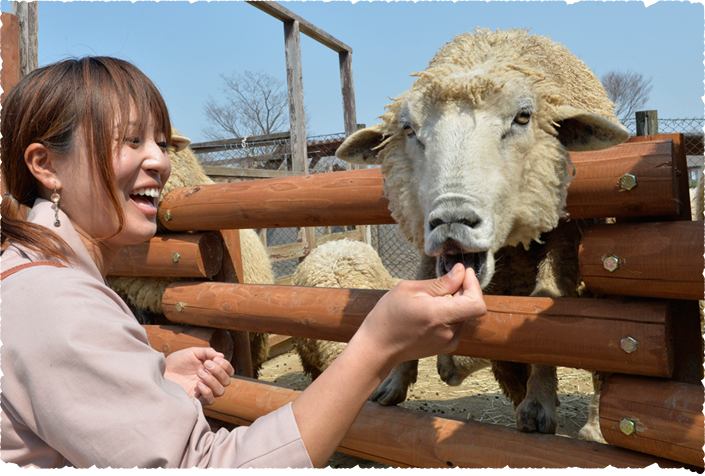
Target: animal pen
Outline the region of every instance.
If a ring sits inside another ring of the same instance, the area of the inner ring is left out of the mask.
[[[698,301],[703,300],[703,221],[691,221],[683,134],[666,134],[630,138],[628,142],[603,151],[570,154],[578,172],[569,189],[567,211],[573,219],[615,217],[617,223],[587,228],[580,245],[580,269],[587,288],[606,299],[545,298],[486,296],[488,314],[465,324],[457,355],[613,372],[603,385],[599,413],[606,445],[543,434],[533,434],[491,424],[432,416],[424,412],[367,403],[339,447],[339,451],[396,466],[434,468],[449,467],[512,468],[537,467],[646,467],[655,463],[663,467],[686,467],[702,473],[704,432],[702,372],[703,346]],[[159,221],[173,233],[161,235],[120,255],[113,268],[112,274],[196,278],[201,281],[173,282],[163,294],[163,310],[174,326],[146,326],[151,346],[166,354],[185,347],[211,345],[231,356],[238,375],[214,404],[203,408],[207,416],[243,426],[298,397],[297,391],[252,379],[248,331],[346,342],[385,291],[240,284],[242,266],[238,229],[393,224],[383,189],[383,178],[378,168],[342,172],[269,178],[255,181],[204,185],[173,190],[160,202]],[[286,20],[285,34],[298,33],[299,20]]]
[[[488,314],[466,324],[456,354],[495,359],[597,370],[615,373],[604,383],[600,404],[600,425],[608,446],[549,435],[527,434],[485,423],[447,419],[410,410],[367,403],[338,451],[397,466],[418,467],[645,467],[655,462],[663,467],[684,466],[703,468],[702,343],[698,303],[703,297],[703,221],[691,221],[682,134],[635,137],[626,143],[600,152],[572,153],[577,172],[569,190],[567,210],[573,218],[617,217],[617,224],[588,227],[580,245],[580,270],[588,290],[611,296],[605,299],[545,298],[486,296]],[[240,268],[236,229],[305,226],[334,226],[391,223],[379,168],[182,188],[170,192],[161,203],[158,217],[173,232],[230,230],[222,248],[222,265]],[[346,342],[385,291],[311,288],[204,281],[170,284],[163,296],[163,309],[170,322],[198,327],[205,336],[188,342],[206,346],[214,328],[341,341]],[[218,267],[219,246],[200,246],[216,252],[199,253],[199,235],[163,235],[139,247],[145,251],[124,266],[136,275],[207,276],[201,269]],[[226,394],[204,410],[209,417],[243,425],[296,398],[297,391],[238,376],[226,390]],[[178,345],[163,337],[159,344],[151,337],[157,330],[148,328],[154,348],[175,350]],[[170,244],[181,246],[179,254],[193,258],[174,262]],[[247,346],[237,345],[233,351],[247,361]],[[160,329],[182,338],[185,328]]]

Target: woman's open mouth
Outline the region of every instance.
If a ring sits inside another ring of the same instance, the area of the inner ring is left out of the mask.
[[[136,204],[138,208],[146,214],[151,215],[156,214],[157,208],[157,203],[160,192],[158,188],[143,188],[133,191],[130,195],[130,199]]]

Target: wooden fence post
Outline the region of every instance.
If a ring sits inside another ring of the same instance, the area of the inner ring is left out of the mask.
[[[19,26],[19,20],[16,15],[4,12],[0,14],[0,90],[0,107],[10,91],[20,80],[20,49]],[[0,194],[6,193],[5,181],[0,171]]]
[[[38,1],[28,2],[12,1],[11,13],[18,16],[19,22],[20,39],[19,43],[20,53],[20,75],[22,78],[38,67]]]
[[[647,111],[638,111],[635,113],[636,117],[636,135],[639,136],[653,135],[658,134],[658,114],[656,110],[651,110]]]

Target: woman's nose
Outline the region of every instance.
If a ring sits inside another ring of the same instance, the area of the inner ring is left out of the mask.
[[[154,140],[149,140],[146,145],[145,149],[146,157],[144,161],[143,166],[146,170],[155,172],[161,176],[167,175],[170,173],[171,167],[170,160],[166,149],[162,147]]]

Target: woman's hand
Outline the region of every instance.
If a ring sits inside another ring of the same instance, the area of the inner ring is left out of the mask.
[[[231,364],[223,358],[223,354],[218,352],[211,348],[194,347],[174,352],[166,357],[166,365],[165,378],[180,385],[190,397],[197,398],[204,405],[212,404],[216,397],[223,395],[225,386],[229,385],[230,379],[234,374],[234,370]]]
[[[436,279],[421,281],[402,281],[379,301],[360,327],[358,340],[364,337],[365,344],[371,347],[371,353],[377,355],[393,367],[399,363],[441,353],[450,353],[457,348],[463,321],[484,315],[487,311],[480,286],[472,268],[466,270],[461,264],[457,264],[447,275]]]

